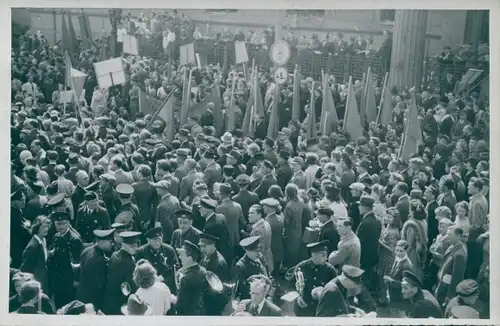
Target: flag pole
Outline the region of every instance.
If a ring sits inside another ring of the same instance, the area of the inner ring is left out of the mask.
[[[154,121],[165,104],[174,94],[177,89],[177,88],[174,84],[174,88],[171,91],[161,103],[159,107],[156,111],[152,116],[151,119],[146,126],[145,129],[149,129],[152,125]]]
[[[384,101],[385,91],[387,86],[388,78],[388,73],[387,71],[384,78],[384,82],[380,100],[378,113],[377,118],[377,124],[380,125],[380,118],[383,107],[382,106]]]

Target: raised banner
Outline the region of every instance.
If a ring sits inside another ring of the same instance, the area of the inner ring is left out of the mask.
[[[123,34],[123,52],[126,53],[134,55],[139,55],[138,48],[138,41],[136,37],[132,35],[125,34],[124,36]]]
[[[249,61],[248,54],[246,49],[245,42],[236,41],[235,44],[235,54],[236,64],[238,64]]]
[[[194,50],[194,46],[193,43],[189,43],[191,44],[181,45],[180,48],[180,64],[181,66],[191,64],[196,64],[195,54]]]
[[[100,89],[106,89],[112,86],[124,84],[126,80],[124,71],[123,66],[122,58],[115,58],[113,59],[107,60],[95,63],[94,64],[95,71],[98,84]]]

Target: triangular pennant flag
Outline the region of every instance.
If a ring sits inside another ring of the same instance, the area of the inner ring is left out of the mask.
[[[180,123],[182,127],[187,121],[189,104],[190,104],[191,89],[192,71],[191,69],[189,72],[186,69],[184,72],[183,84],[182,95],[182,102],[180,118]]]
[[[64,15],[61,16],[62,22],[62,49],[67,51],[71,53],[71,49],[70,45],[69,45],[71,41],[67,27],[66,23],[66,19]]]
[[[389,87],[388,88],[389,82],[388,73],[386,73],[386,75],[382,93],[382,96],[379,111],[378,120],[378,124],[379,124],[385,127],[391,122],[392,118],[392,96]]]
[[[376,121],[377,117],[377,106],[376,102],[375,91],[373,83],[373,75],[370,67],[369,66],[366,79],[365,94],[365,120],[368,124],[373,121]]]
[[[338,123],[338,118],[332,94],[328,84],[328,74],[325,74],[323,81],[323,90],[322,113],[320,121],[320,128],[322,135],[329,135],[337,129]]]
[[[300,113],[300,73],[298,67],[296,64],[294,72],[293,88],[293,92],[292,113],[292,120],[297,121],[299,121]]]
[[[80,99],[83,89],[87,76],[86,74],[77,70],[72,68],[71,71],[71,75],[72,87],[76,94],[76,98]]]
[[[88,21],[84,15],[80,16],[78,16],[78,21],[80,29],[80,32],[82,40],[82,49],[87,50],[91,49],[92,45],[92,39],[91,32],[89,35],[89,28],[87,25],[87,21]]]
[[[359,112],[352,82],[352,76],[349,77],[348,91],[346,103],[346,110],[344,122],[344,129],[346,133],[350,135],[350,140],[355,140],[358,138],[363,136],[363,130],[361,126]]]
[[[256,76],[255,89],[255,94],[254,92],[255,98],[255,108],[254,112],[255,112],[254,116],[257,116],[263,118],[265,115],[264,105],[262,95],[261,88],[258,80],[258,76]]]
[[[252,127],[252,123],[255,116],[255,112],[256,100],[254,93],[257,88],[256,80],[257,76],[254,70],[252,73],[252,78],[250,83],[251,87],[250,88],[250,92],[244,117],[241,130],[245,137],[251,135]]]
[[[402,145],[400,150],[399,157],[403,159],[407,159],[412,157],[418,150],[418,145],[423,143],[422,136],[422,132],[418,115],[418,109],[416,105],[415,95],[412,95],[411,102],[406,123],[406,126]]]
[[[68,29],[69,35],[71,42],[70,44],[72,53],[78,53],[79,51],[78,46],[76,42],[77,38],[76,34],[72,20],[72,17],[69,11],[68,13]]]
[[[307,122],[306,131],[307,139],[312,139],[317,137],[316,117],[315,110],[316,112],[315,105],[315,98],[314,94],[315,86],[313,81],[311,88],[311,95],[309,105],[309,114]]]
[[[276,84],[274,92],[274,95],[271,110],[268,127],[267,132],[267,137],[268,137],[274,140],[276,139],[278,132],[278,126],[279,128],[278,121],[278,111],[279,91],[280,93],[279,88],[280,88],[278,84]]]
[[[222,101],[220,91],[220,87],[217,81],[213,83],[211,93],[207,96],[200,102],[190,107],[189,107],[188,111],[189,115],[194,115],[200,117],[207,111],[207,106],[210,102],[215,106],[212,113],[214,118],[214,127],[216,130],[217,134],[220,134],[222,130]]]

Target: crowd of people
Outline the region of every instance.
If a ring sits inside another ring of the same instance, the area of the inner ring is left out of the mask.
[[[189,115],[185,125],[175,125],[175,141],[165,141],[166,122],[141,112],[139,92],[164,100],[172,91],[181,103],[181,66],[169,75],[166,62],[140,57],[127,58],[125,85],[111,87],[104,102],[96,107],[97,82],[92,63],[99,61],[98,46],[73,55],[73,67],[88,75],[79,105],[60,103],[66,67],[63,46],[49,46],[40,33],[29,32],[19,38],[19,47],[12,51],[10,290],[9,311],[21,314],[191,315],[282,316],[284,303],[293,302],[295,316],[364,316],[385,306],[392,317],[429,318],[489,318],[489,190],[488,101],[479,100],[477,92],[435,94],[425,90],[417,95],[414,89],[393,89],[393,118],[388,127],[369,123],[362,138],[352,139],[342,128],[347,88],[332,76],[328,79],[340,121],[337,132],[308,139],[305,131],[308,119],[321,117],[322,87],[312,90],[313,78],[300,78],[300,119],[292,119],[293,79],[288,80],[277,100],[272,97],[273,82],[266,70],[257,71],[266,113],[249,137],[240,128],[248,106],[249,83],[243,72],[221,69],[221,65],[195,70],[193,77],[197,92],[189,95],[191,106],[202,101],[213,88],[219,86],[224,118],[231,104],[231,85],[235,79],[236,128],[214,128],[214,103],[207,103],[203,116]],[[411,98],[416,98],[424,140],[410,160],[398,158]],[[279,101],[279,133],[275,139],[265,136],[273,100]],[[364,86],[357,80],[355,87],[358,100]],[[310,108],[311,91],[316,105]]]

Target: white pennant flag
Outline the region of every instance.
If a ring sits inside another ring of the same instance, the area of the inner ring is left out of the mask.
[[[71,77],[72,87],[76,94],[76,98],[79,99],[81,96],[82,92],[87,76],[86,74],[73,68],[71,70]]]

